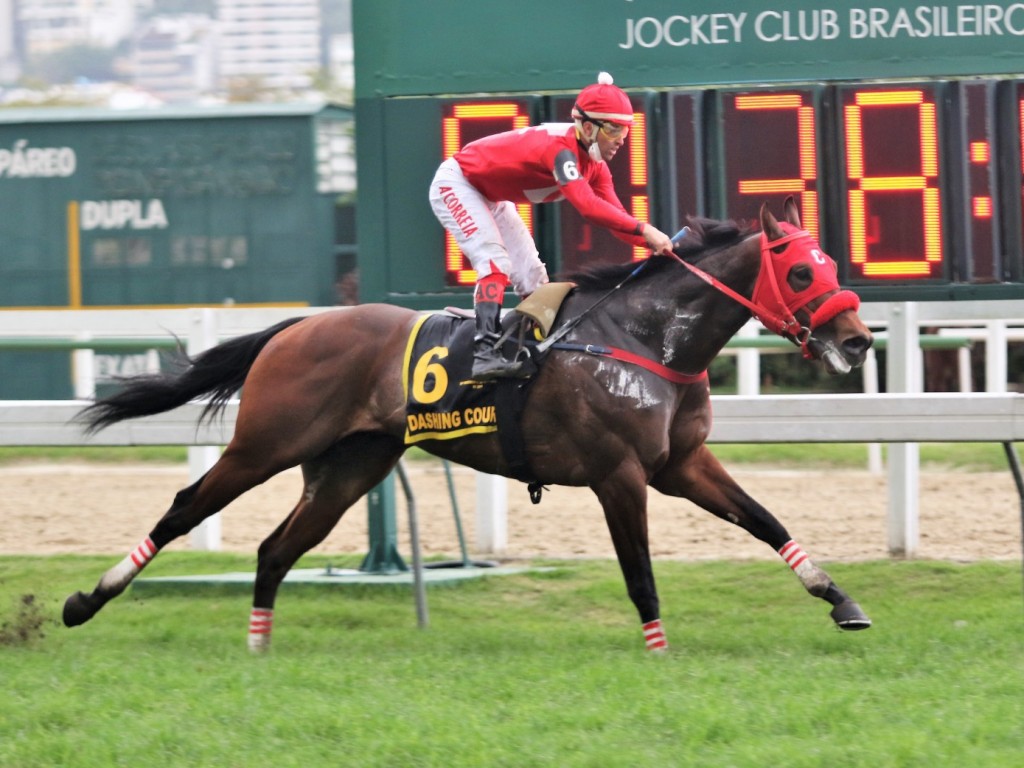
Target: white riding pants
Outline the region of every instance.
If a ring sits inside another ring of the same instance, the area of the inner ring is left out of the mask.
[[[436,217],[455,240],[476,271],[479,278],[491,273],[491,261],[508,276],[515,290],[520,297],[530,294],[540,285],[548,282],[548,275],[529,230],[517,212],[515,204],[505,201],[495,203],[487,199],[467,181],[454,158],[449,158],[441,164],[430,185],[429,200]]]

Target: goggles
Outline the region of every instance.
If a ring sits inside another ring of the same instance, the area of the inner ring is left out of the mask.
[[[626,125],[617,124],[617,123],[593,121],[608,138],[615,139],[628,135],[630,127]]]
[[[630,126],[628,125],[597,119],[589,115],[577,105],[574,106],[573,113],[574,118],[584,121],[590,122],[595,125],[608,137],[612,139],[616,139],[627,136]]]

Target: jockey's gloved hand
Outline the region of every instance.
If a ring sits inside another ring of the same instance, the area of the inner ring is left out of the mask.
[[[646,223],[643,230],[643,236],[648,246],[655,254],[662,255],[671,255],[673,252],[673,244],[670,237],[650,224]]]

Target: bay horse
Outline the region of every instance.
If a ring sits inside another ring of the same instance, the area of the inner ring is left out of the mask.
[[[689,501],[740,527],[778,552],[810,594],[831,603],[831,617],[841,629],[863,629],[872,623],[861,609],[796,543],[783,525],[738,485],[705,445],[712,417],[706,369],[725,344],[754,314],[770,329],[802,346],[805,357],[819,360],[830,373],[844,373],[862,364],[873,337],[858,316],[856,295],[839,289],[835,264],[801,226],[796,204],[789,198],[781,223],[762,205],[759,231],[708,219],[691,219],[692,232],[676,249],[675,257],[653,257],[642,263],[605,267],[580,276],[558,315],[564,344],[554,346],[534,379],[521,423],[525,455],[537,481],[545,485],[589,486],[601,503],[630,599],[638,612],[648,650],[667,649],[649,550],[646,507],[648,488]],[[121,391],[89,405],[79,416],[92,431],[125,419],[167,411],[198,398],[209,398],[204,416],[213,417],[235,391],[243,390],[234,434],[219,460],[202,478],[177,493],[170,507],[135,550],[106,572],[91,593],[76,592],[67,599],[62,617],[67,627],[83,624],[126,587],[161,549],[243,494],[285,469],[301,465],[304,488],[295,508],[260,545],[247,644],[254,652],[269,648],[274,605],[280,583],[297,559],[325,538],[348,508],[387,476],[403,455],[406,418],[402,378],[403,350],[421,313],[392,305],[366,304],[285,321],[265,330],[230,340],[184,361],[181,370],[129,378]],[[431,453],[489,474],[512,474],[495,432],[418,443]],[[618,357],[592,355],[588,344],[624,353]]]

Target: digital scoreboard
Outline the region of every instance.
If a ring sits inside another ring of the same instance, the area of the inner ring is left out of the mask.
[[[982,285],[1021,280],[1021,227],[1024,181],[1024,81],[972,80],[823,84],[763,88],[630,92],[636,120],[624,147],[610,163],[617,195],[629,213],[666,231],[680,229],[688,215],[754,221],[763,201],[780,213],[786,195],[796,197],[804,224],[839,262],[842,282],[855,287]],[[476,137],[542,122],[569,122],[574,96],[521,95],[514,98],[479,97],[437,100],[440,134],[416,125],[405,141],[418,142],[417,149],[439,162]],[[587,223],[567,202],[553,205],[519,207],[552,271],[570,272],[594,264],[646,258],[646,253]],[[438,225],[433,249],[444,262],[446,287],[471,286],[476,276],[453,241]]]
[[[648,0],[595,6],[585,40],[580,34],[578,4],[563,0],[527,0],[515,6],[452,0],[469,34],[411,0],[396,0],[387,13],[370,3],[355,6],[357,149],[359,184],[360,282],[363,300],[383,300],[427,309],[467,301],[475,273],[431,213],[425,194],[438,164],[474,138],[544,122],[568,123],[576,94],[606,68],[630,96],[636,120],[625,145],[609,163],[618,197],[628,213],[673,234],[692,216],[756,223],[762,202],[780,214],[787,195],[797,198],[803,222],[839,264],[841,282],[868,300],[1024,299],[1024,3],[996,0],[983,6],[956,4],[908,7],[896,0],[876,0],[870,8],[796,0],[779,9],[753,0],[730,0],[711,9],[683,0]],[[552,276],[603,263],[643,259],[647,255],[587,222],[566,202],[519,207]]]

